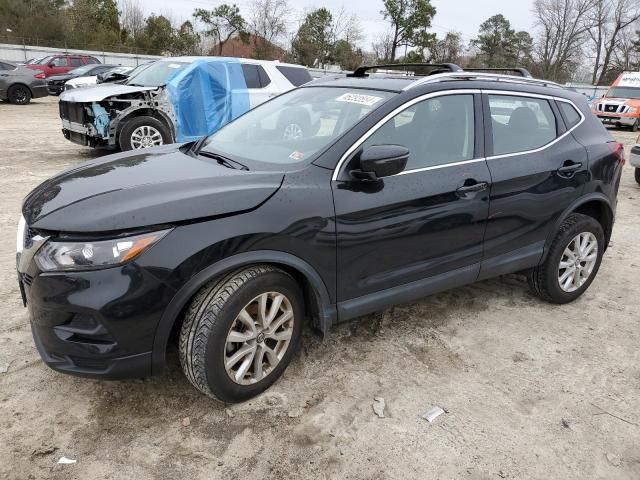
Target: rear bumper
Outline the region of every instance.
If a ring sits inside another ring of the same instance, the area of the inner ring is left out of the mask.
[[[32,98],[40,98],[45,97],[49,95],[47,86],[45,85],[39,85],[37,86],[31,86],[32,96]]]

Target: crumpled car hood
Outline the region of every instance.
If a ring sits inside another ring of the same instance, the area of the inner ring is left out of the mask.
[[[159,87],[148,87],[132,86],[119,84],[105,83],[95,87],[89,88],[85,88],[78,90],[71,90],[63,92],[60,97],[60,101],[79,102],[83,103],[92,102],[98,102],[107,99],[107,98],[126,94],[155,90]]]
[[[280,188],[284,175],[279,172],[257,172],[227,168],[210,159],[192,157],[179,150],[180,145],[169,145],[138,152],[128,152],[109,156],[81,164],[49,179],[32,191],[25,199],[22,211],[28,225],[34,229],[83,233],[116,231],[195,220],[238,213],[256,208]]]

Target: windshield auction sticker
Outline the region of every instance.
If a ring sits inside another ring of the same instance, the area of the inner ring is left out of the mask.
[[[346,93],[336,98],[336,101],[342,102],[353,103],[368,106],[372,106],[379,102],[383,98],[380,97],[369,95],[353,93]]]

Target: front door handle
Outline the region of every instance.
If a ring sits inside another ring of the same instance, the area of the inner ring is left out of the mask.
[[[489,186],[487,182],[478,182],[470,184],[473,180],[470,181],[468,180],[465,185],[461,187],[456,190],[457,195],[462,198],[469,198],[473,194],[486,190]]]
[[[577,163],[569,161],[570,162],[565,162],[565,164],[557,170],[558,175],[565,178],[571,178],[576,172],[582,168],[582,163]]]

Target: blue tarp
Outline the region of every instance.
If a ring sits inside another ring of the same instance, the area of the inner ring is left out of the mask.
[[[203,136],[213,133],[237,117],[247,112],[250,108],[250,100],[241,65],[238,61],[220,57],[197,60],[169,78],[166,85],[176,116],[176,142],[185,142],[195,140]]]

